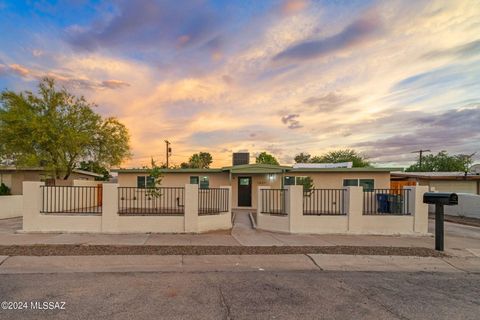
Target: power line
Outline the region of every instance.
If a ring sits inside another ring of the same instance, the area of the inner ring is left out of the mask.
[[[431,152],[431,150],[427,149],[421,149],[416,151],[410,152],[413,153],[419,153],[419,167],[421,170],[422,166],[422,162],[423,154],[425,152]]]

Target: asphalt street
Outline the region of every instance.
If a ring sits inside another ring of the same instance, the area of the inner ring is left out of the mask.
[[[0,310],[0,319],[301,319],[478,319],[480,314],[480,274],[451,273],[357,272],[297,271],[270,272],[260,271],[240,272],[180,272],[148,273],[85,273],[0,275],[0,296],[2,301],[49,302],[65,302],[65,310]]]

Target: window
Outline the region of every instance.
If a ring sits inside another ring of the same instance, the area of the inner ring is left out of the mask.
[[[306,176],[285,176],[284,179],[284,186],[295,185],[303,185],[304,187],[312,184],[312,180],[310,177]]]
[[[145,188],[146,184],[146,180],[145,178],[147,177],[143,176],[137,176],[137,188]]]
[[[284,179],[284,185],[286,186],[291,185],[295,185],[295,177],[293,176],[285,176]]]
[[[208,189],[209,187],[209,177],[207,176],[202,176],[204,177],[200,177],[199,186],[202,189]]]
[[[343,182],[343,186],[347,187],[348,186],[359,186],[363,187],[364,191],[370,191],[374,189],[374,179],[344,179]]]
[[[137,188],[151,188],[155,187],[155,181],[153,177],[149,176],[137,176]]]
[[[201,176],[203,177],[195,176],[190,176],[190,184],[199,184],[199,188],[204,189],[208,189],[209,187],[209,177],[207,176]]]
[[[295,178],[295,185],[304,185],[306,181],[309,178],[306,176],[298,176],[296,177]]]
[[[358,179],[344,179],[343,182],[343,186],[347,187],[348,186],[358,186]]]
[[[238,178],[240,179],[239,183],[240,185],[249,186],[250,184],[250,178]]]
[[[359,182],[359,186],[362,186],[365,192],[366,191],[372,191],[374,188],[374,180],[372,179],[360,179]]]
[[[155,181],[154,177],[148,176],[146,178],[146,184],[147,188],[154,188],[155,186]]]
[[[197,176],[190,176],[190,184],[199,184],[199,177]]]

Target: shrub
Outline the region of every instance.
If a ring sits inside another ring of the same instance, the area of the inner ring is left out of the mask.
[[[1,183],[0,188],[0,196],[5,195],[11,195],[11,193],[10,188],[3,183]]]

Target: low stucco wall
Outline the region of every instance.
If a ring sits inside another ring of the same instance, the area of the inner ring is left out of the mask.
[[[398,234],[413,234],[414,232],[413,216],[398,216],[376,215],[363,215],[358,221],[357,225],[355,226],[354,230],[349,230],[350,233],[361,234],[395,235]]]
[[[273,215],[269,214],[257,213],[257,229],[260,229],[270,231],[286,232],[290,232],[290,228],[289,219],[288,215]]]
[[[114,233],[181,233],[185,232],[184,227],[184,216],[120,216],[117,220],[117,227]]]
[[[331,234],[348,233],[348,218],[346,215],[340,216],[302,216],[291,231],[293,233],[306,233],[313,234],[317,233],[326,234]]]
[[[49,215],[41,214],[33,219],[24,219],[23,227],[23,231],[30,232],[61,232],[84,233],[97,233],[101,232],[101,216],[77,216]]]
[[[276,216],[262,213],[257,209],[257,227],[264,230],[277,231],[305,234],[333,234],[337,233],[392,235],[423,235],[428,234],[428,212],[427,205],[422,203],[423,193],[427,191],[427,187],[405,187],[410,190],[410,194],[411,200],[409,204],[409,211],[412,215],[363,215],[363,200],[364,196],[362,187],[345,187],[345,215],[303,215],[303,191],[301,186],[289,186],[286,198],[287,216]],[[260,206],[262,200],[260,196],[258,199]],[[268,189],[268,187],[263,187],[258,189]]]
[[[458,205],[454,206],[444,206],[444,213],[449,215],[462,216],[476,218],[480,218],[480,196],[476,195],[463,193],[458,193]],[[434,212],[434,205],[433,208],[432,212]]]
[[[112,233],[192,233],[231,228],[231,196],[228,205],[228,212],[216,215],[206,216],[198,216],[198,185],[185,185],[185,203],[183,215],[167,215],[145,216],[141,215],[129,216],[118,215],[118,184],[104,184],[102,190],[103,205],[102,212],[97,215],[91,215],[67,212],[52,214],[42,214],[40,210],[43,202],[41,188],[42,182],[24,182],[24,190],[23,203],[24,209],[23,230],[27,232],[63,232]]]
[[[213,215],[198,216],[198,232],[204,232],[216,230],[227,230],[232,228],[231,212],[227,212],[219,214]]]
[[[0,196],[0,219],[10,218],[22,216],[23,214],[23,196],[21,195],[11,195],[7,196]]]

